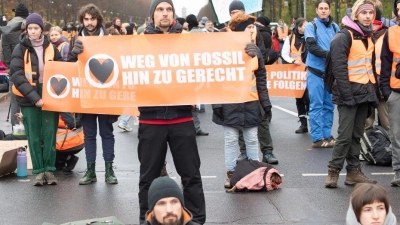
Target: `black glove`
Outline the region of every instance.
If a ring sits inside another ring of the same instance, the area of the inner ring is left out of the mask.
[[[271,106],[268,106],[263,108],[264,112],[265,112],[263,120],[264,119],[269,119],[272,115]]]
[[[245,52],[250,56],[253,58],[254,57],[257,55],[257,46],[253,43],[248,43],[245,48]]]
[[[77,39],[74,43],[73,50],[72,48],[71,53],[75,55],[77,58],[78,54],[79,54],[83,52],[83,48],[82,41],[78,40]]]
[[[223,109],[224,108],[221,107],[213,109],[213,111],[214,115],[221,119],[223,122],[224,118],[223,113]]]
[[[343,105],[352,107],[356,105],[356,103],[354,99],[350,99],[352,100],[347,100],[343,101]]]
[[[398,79],[400,79],[400,62],[398,62],[396,66],[395,77]]]

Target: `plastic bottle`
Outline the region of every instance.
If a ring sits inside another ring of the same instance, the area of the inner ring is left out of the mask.
[[[26,148],[20,147],[17,152],[17,176],[20,177],[25,177],[28,175],[27,166],[27,161]]]

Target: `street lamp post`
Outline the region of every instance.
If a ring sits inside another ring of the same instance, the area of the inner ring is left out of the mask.
[[[307,21],[307,15],[306,17],[307,13],[306,15],[307,7],[307,2],[308,1],[304,0],[304,17]]]

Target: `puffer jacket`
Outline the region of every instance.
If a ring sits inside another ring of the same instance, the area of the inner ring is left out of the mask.
[[[357,220],[352,204],[350,203],[347,213],[346,218],[346,225],[361,225]],[[397,223],[396,216],[393,214],[392,209],[389,205],[389,211],[383,224],[384,225],[397,225]]]
[[[23,23],[25,23],[25,19],[21,17],[14,17],[14,18],[10,20],[7,24],[7,25],[8,26],[0,27],[2,34],[1,38],[2,42],[2,52],[3,56],[2,60],[8,68],[10,66],[12,53],[14,48],[19,42],[19,37],[21,34],[21,28]]]
[[[377,96],[377,85],[370,82],[366,84],[362,84],[349,81],[348,70],[348,58],[351,45],[353,41],[349,41],[350,34],[344,34],[349,30],[353,31],[354,39],[362,40],[366,48],[368,44],[367,37],[356,23],[346,16],[341,20],[345,28],[339,33],[335,37],[332,41],[330,49],[332,60],[332,67],[334,70],[335,81],[333,85],[332,92],[333,96],[332,101],[338,105],[346,105],[353,104],[370,103],[376,107],[379,103]],[[373,53],[372,64],[374,72],[375,70],[375,57]]]
[[[140,120],[152,120],[163,119],[167,120],[192,117],[192,111],[193,106],[189,105],[181,105],[177,106],[163,106],[143,107],[139,107],[140,116],[139,117]],[[151,23],[145,28],[144,34],[163,34],[163,31],[156,27]],[[175,20],[168,33],[182,33],[182,26]]]
[[[41,98],[36,88],[39,83],[39,74],[42,76],[39,72],[38,57],[34,48],[31,42],[27,36],[23,35],[22,34],[20,43],[16,46],[13,52],[10,67],[10,73],[12,81],[19,92],[24,95],[24,97],[16,96],[18,104],[21,106],[34,106],[36,102],[40,100]],[[37,76],[33,76],[33,80],[36,84],[36,86],[32,86],[28,81],[25,75],[24,65],[25,65],[24,59],[25,49],[29,52],[27,60],[31,61],[32,70],[36,72]],[[63,61],[63,60],[58,50],[55,46],[51,44],[49,38],[44,34],[43,49],[43,54],[45,54],[45,50],[50,44],[54,51],[54,61]]]
[[[248,128],[258,126],[261,122],[261,118],[260,103],[263,109],[267,107],[270,108],[272,107],[269,97],[266,82],[266,71],[261,53],[258,48],[257,54],[259,67],[254,73],[256,79],[256,83],[259,100],[241,103],[229,104],[213,104],[212,106],[213,110],[218,108],[222,108],[223,115],[223,119],[213,114],[213,122],[219,125],[234,127],[239,128]]]

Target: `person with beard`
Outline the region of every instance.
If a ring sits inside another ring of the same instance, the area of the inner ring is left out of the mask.
[[[148,203],[149,209],[146,214],[145,218],[146,218],[144,225],[198,225],[198,223],[192,221],[193,217],[189,210],[185,208],[184,201],[184,197],[179,187],[175,181],[168,177],[159,177],[154,180],[151,184],[149,188],[148,195]]]
[[[139,107],[140,114],[139,119],[138,137],[139,141],[137,150],[140,164],[139,196],[140,216],[140,224],[145,223],[145,215],[149,208],[148,201],[148,194],[149,188],[154,179],[160,176],[160,172],[164,165],[168,144],[172,155],[177,173],[179,174],[184,191],[184,196],[187,208],[193,213],[193,221],[204,225],[206,218],[206,208],[203,188],[200,170],[200,159],[196,139],[196,131],[193,121],[192,110],[193,106],[189,105],[176,105],[174,106],[161,106]],[[150,7],[150,15],[153,22],[146,27],[144,33],[146,35],[164,35],[178,33],[182,33],[182,25],[174,19],[175,15],[175,9],[172,0],[152,0]]]
[[[58,26],[52,26],[49,31],[49,35],[51,43],[55,45],[59,51],[64,61],[67,61],[68,57],[69,49],[69,44],[66,37],[62,36],[62,29]]]
[[[102,142],[103,156],[105,163],[105,181],[109,184],[117,184],[118,181],[113,170],[114,152],[115,139],[114,137],[112,124],[118,120],[118,116],[98,114],[82,114],[81,121],[83,128],[85,140],[85,152],[87,164],[87,169],[84,176],[79,182],[80,185],[86,185],[97,181],[95,170],[97,146],[96,145],[97,130],[99,127],[100,135]],[[83,48],[82,41],[78,39],[78,36],[104,36],[108,34],[103,24],[103,17],[99,8],[93,4],[84,5],[79,11],[78,16],[79,23],[83,25],[76,35],[72,38],[70,44],[70,50],[67,62],[76,62],[78,59],[78,55],[83,52]]]
[[[284,43],[281,53],[283,60],[288,63],[299,65],[303,65],[304,63],[301,58],[301,54],[304,50],[305,46],[304,39],[304,30],[308,22],[303,18],[298,18],[295,23],[292,34],[288,36]],[[299,118],[301,123],[300,127],[294,133],[304,133],[308,132],[307,120],[307,116],[309,107],[309,102],[308,93],[307,89],[306,89],[302,98],[296,98],[296,104]]]
[[[333,121],[334,104],[332,102],[332,97],[324,85],[323,76],[325,69],[325,64],[327,53],[328,55],[331,40],[339,29],[338,25],[332,21],[330,6],[330,0],[318,0],[316,4],[316,9],[317,17],[311,22],[306,25],[305,34],[304,34],[308,52],[306,60],[307,72],[307,84],[310,101],[309,117],[310,127],[310,132],[312,139],[312,148],[333,148],[335,141],[331,133]]]
[[[382,63],[380,81],[380,89],[388,108],[388,115],[390,126],[390,137],[392,144],[392,167],[395,173],[391,183],[392,186],[400,186],[400,121],[398,117],[400,109],[400,73],[399,68],[400,48],[400,26],[393,26],[388,29],[384,36],[381,57]],[[400,0],[393,0],[393,12],[396,18],[400,18]]]
[[[376,16],[374,21],[372,25],[373,31],[373,37],[375,41],[375,53],[376,57],[375,66],[377,77],[377,82],[378,88],[380,84],[381,66],[381,58],[380,56],[382,52],[382,47],[384,36],[388,28],[381,20],[381,11],[379,7],[375,7],[376,12]],[[389,132],[389,126],[388,111],[386,102],[379,90],[379,99],[380,101],[377,110],[379,123],[383,128]],[[371,114],[365,122],[365,130],[373,128],[373,126],[375,119],[375,110],[371,108]]]
[[[376,81],[374,73],[375,57],[372,24],[375,17],[375,6],[373,0],[357,0],[352,8],[351,19],[347,15],[341,20],[344,27],[335,37],[332,41],[330,46],[332,66],[335,70],[335,81],[332,88],[333,101],[337,106],[339,117],[338,136],[332,152],[332,158],[328,165],[328,175],[325,182],[325,188],[336,188],[340,171],[343,167],[345,159],[347,163],[346,168],[347,172],[345,180],[345,185],[353,185],[359,183],[377,183],[376,180],[366,177],[362,172],[359,158],[361,146],[360,139],[364,133],[364,125],[369,109],[370,105],[376,107],[379,103],[376,93]]]
[[[32,159],[33,168],[32,173],[36,175],[33,184],[35,186],[43,186],[44,183],[55,185],[58,181],[52,172],[56,170],[55,165],[56,157],[56,136],[59,113],[42,110],[44,102],[42,98],[44,69],[45,65],[48,61],[63,61],[59,52],[50,42],[48,36],[42,34],[44,26],[42,17],[36,13],[32,13],[26,19],[26,28],[27,32],[21,36],[21,41],[14,49],[10,65],[10,73],[13,83],[12,90],[16,97],[18,103],[21,107],[21,111],[23,115],[23,122],[28,140],[29,149]]]

